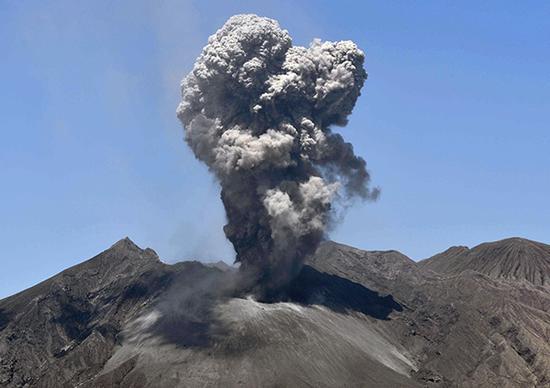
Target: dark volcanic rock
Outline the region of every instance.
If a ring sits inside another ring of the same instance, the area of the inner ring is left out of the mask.
[[[99,255],[20,293],[0,301],[0,387],[134,387],[255,386],[478,387],[542,387],[550,385],[550,294],[548,290],[548,246],[516,238],[473,248],[457,247],[418,264],[396,251],[368,252],[330,242],[324,243],[291,285],[286,302],[268,304],[231,296],[236,272],[224,266],[187,262],[166,266],[151,249],[142,250],[126,238]]]
[[[525,281],[537,285],[544,286],[550,284],[550,245],[519,238],[512,238],[479,245],[471,249],[464,247],[453,247],[428,259],[419,262],[419,267],[443,274],[457,274],[467,270],[471,270],[483,273],[493,278],[499,278],[517,281]]]
[[[155,252],[149,249],[142,250],[127,238],[118,242],[106,251],[91,259],[67,270],[27,290],[0,301],[0,358],[0,384],[11,386],[69,386],[92,376],[100,370],[111,355],[113,348],[118,340],[117,336],[125,322],[137,313],[163,289],[170,283],[171,272],[159,260]]]

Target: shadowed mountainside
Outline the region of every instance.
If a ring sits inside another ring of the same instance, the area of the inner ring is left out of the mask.
[[[512,238],[471,248],[454,248],[417,264],[397,251],[365,251],[327,241],[308,262],[289,289],[287,301],[276,303],[261,303],[245,297],[235,297],[231,291],[236,272],[225,266],[186,262],[169,265],[162,263],[154,251],[138,247],[126,238],[95,257],[16,295],[0,300],[0,386],[57,387],[293,386],[442,387],[541,387],[550,385],[550,293],[548,289],[548,245]]]

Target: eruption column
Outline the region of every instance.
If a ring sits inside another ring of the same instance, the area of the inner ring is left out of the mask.
[[[324,237],[331,220],[334,200],[353,197],[376,198],[378,191],[369,189],[369,177],[364,159],[355,155],[351,144],[344,141],[341,135],[332,132],[331,126],[345,126],[367,76],[363,68],[364,54],[352,41],[329,42],[313,41],[309,48],[293,46],[289,34],[274,20],[254,15],[232,16],[208,41],[190,73],[181,81],[182,99],[176,113],[185,128],[185,139],[197,158],[208,166],[220,182],[222,200],[228,217],[224,232],[235,248],[241,271],[253,278],[253,290],[265,298],[276,297],[300,269],[306,256],[315,250]]]

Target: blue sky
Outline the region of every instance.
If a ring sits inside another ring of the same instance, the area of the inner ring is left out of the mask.
[[[153,247],[167,263],[190,258],[232,261],[233,251],[222,235],[224,217],[216,182],[183,144],[183,132],[174,114],[179,98],[179,81],[189,70],[208,37],[232,14],[250,12],[275,18],[292,34],[295,44],[306,45],[314,38],[329,40],[352,39],[367,53],[368,80],[347,128],[339,129],[365,159],[382,194],[378,202],[355,205],[330,238],[365,249],[398,249],[417,261],[453,245],[471,245],[516,235],[550,243],[550,71],[550,4],[545,2],[431,2],[279,1],[262,2],[184,1],[94,1],[4,1],[0,3],[0,47],[2,53],[0,107],[0,184],[0,237],[2,269],[0,273],[0,298],[12,294],[102,251],[126,235],[140,245]]]

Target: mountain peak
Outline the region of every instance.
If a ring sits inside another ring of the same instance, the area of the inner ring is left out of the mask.
[[[454,247],[423,261],[418,264],[422,267],[444,274],[457,274],[467,270],[473,270],[495,278],[524,281],[537,285],[547,285],[550,281],[550,245],[518,237],[513,237],[505,239],[481,244],[471,249],[463,247]]]
[[[111,249],[123,248],[127,249],[136,250],[141,250],[141,248],[136,244],[127,236],[114,243],[110,248]]]
[[[137,257],[149,259],[153,258],[155,262],[160,260],[158,255],[153,249],[149,248],[142,249],[136,244],[128,237],[126,237],[118,241],[111,246],[106,252],[110,251],[121,252],[127,252],[132,254],[131,256],[133,257],[137,255]]]
[[[483,243],[471,249],[471,251],[481,255],[488,255],[501,257],[505,256],[516,261],[531,260],[540,256],[544,257],[550,255],[550,245],[518,237],[514,237],[492,242]]]

